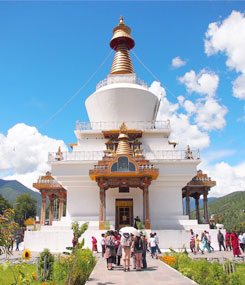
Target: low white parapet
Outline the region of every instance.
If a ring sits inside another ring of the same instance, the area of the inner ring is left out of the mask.
[[[76,124],[76,130],[81,130],[81,131],[85,130],[102,131],[115,130],[119,130],[123,122],[124,121],[115,122],[116,121],[110,122],[103,121],[97,122],[81,122],[77,121]],[[170,130],[170,121],[168,120],[166,121],[125,121],[124,122],[129,129],[144,130],[155,130],[153,129],[160,130]]]
[[[96,86],[96,90],[97,90],[103,87],[111,84],[122,83],[129,83],[136,84],[142,86],[147,89],[148,89],[148,87],[146,83],[141,79],[136,77],[136,76],[135,72],[134,74],[124,74],[108,75],[107,78],[106,78],[99,82]]]
[[[73,151],[71,152],[63,152],[62,154],[62,158],[59,156],[57,159],[57,153],[51,151],[48,155],[48,160],[49,162],[62,161],[96,161],[101,160],[104,156],[104,151]],[[156,151],[151,151],[143,152],[143,154],[147,160],[199,160],[200,158],[200,154],[199,150],[196,150],[192,151],[192,157],[185,155],[188,153],[184,150],[158,150]]]

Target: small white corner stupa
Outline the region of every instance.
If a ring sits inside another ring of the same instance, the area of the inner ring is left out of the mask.
[[[188,215],[183,215],[182,190],[197,173],[197,166],[200,162],[199,151],[189,150],[176,150],[174,143],[168,142],[171,130],[169,121],[156,121],[160,100],[156,95],[149,91],[148,86],[135,75],[129,52],[135,45],[130,28],[125,25],[122,16],[118,25],[113,30],[113,36],[110,42],[110,47],[116,52],[109,75],[96,86],[96,91],[88,97],[85,103],[90,122],[77,122],[75,132],[78,141],[72,145],[72,152],[63,152],[59,149],[57,153],[49,153],[48,160],[52,173],[40,178],[34,186],[41,191],[43,199],[40,231],[26,232],[25,237],[25,246],[34,251],[40,251],[46,248],[56,251],[63,251],[66,246],[71,246],[72,238],[71,223],[76,220],[80,223],[88,222],[88,229],[85,234],[86,241],[85,245],[90,246],[92,234],[100,241],[100,235],[109,228],[114,229],[134,225],[134,219],[138,216],[146,231],[158,232],[161,248],[182,248],[183,244],[189,244],[189,229],[204,229],[208,225],[199,225],[197,220],[190,220]],[[60,209],[57,221],[53,221],[53,199],[59,198]],[[50,200],[50,225],[45,225],[45,213],[46,195]],[[66,198],[66,212],[63,216],[63,202]]]

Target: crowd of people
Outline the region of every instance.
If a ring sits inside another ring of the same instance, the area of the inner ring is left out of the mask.
[[[151,233],[148,242],[147,238],[143,232],[135,232],[135,234],[123,232],[125,233],[121,233],[118,231],[113,231],[111,230],[101,235],[102,257],[105,257],[107,261],[107,270],[113,270],[113,266],[121,266],[121,261],[122,259],[123,271],[130,271],[131,261],[131,257],[133,262],[133,269],[139,271],[147,268],[146,254],[149,250],[152,258],[158,258],[157,253],[161,253],[159,246],[159,240],[156,233]],[[97,246],[97,241],[95,237],[92,237],[92,250],[98,253]]]
[[[233,256],[235,257],[236,255],[238,258],[241,254],[241,249],[243,253],[245,250],[245,233],[241,232],[238,234],[233,230],[232,232],[226,231],[225,235],[220,231],[222,230],[218,230],[217,236],[217,240],[219,247],[219,251],[223,250],[226,251],[233,251]],[[200,251],[203,255],[205,250],[206,250],[210,253],[214,249],[211,244],[211,236],[207,230],[202,233],[200,239],[198,234],[194,234],[193,230],[191,228],[190,233],[190,248],[193,253],[196,254]]]

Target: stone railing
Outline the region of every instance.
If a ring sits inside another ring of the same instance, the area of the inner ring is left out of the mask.
[[[170,121],[168,120],[166,121],[135,121],[124,121],[124,122],[129,129],[144,130],[151,130],[149,129],[155,130],[153,129],[160,130],[170,130]],[[123,122],[81,122],[77,121],[76,124],[76,130],[92,130],[97,131],[117,129],[119,130],[121,125]]]
[[[148,87],[146,83],[141,79],[136,77],[136,75],[134,74],[120,74],[118,75],[110,76],[100,81],[96,86],[96,90],[97,90],[105,86],[116,83],[131,83],[139,85],[145,87],[147,90],[148,88]]]
[[[182,150],[158,150],[156,151],[144,152],[144,154],[147,160],[154,160],[158,159],[165,160],[196,160],[200,159],[200,151],[198,150],[191,151],[191,153],[186,152],[188,151]]]
[[[143,152],[143,154],[147,160],[199,160],[200,158],[200,154],[199,150],[195,150],[191,152],[191,157],[190,154],[183,150],[160,150],[158,151],[153,151]],[[64,152],[63,151],[61,159],[59,156],[57,159],[57,155],[55,152],[51,153],[49,153],[48,157],[48,161],[50,162],[61,161],[96,161],[100,160],[105,156],[104,151],[74,151],[72,152]],[[139,160],[138,157],[137,160]]]
[[[57,155],[55,152],[51,153],[48,154],[48,160],[49,162],[60,161],[96,161],[101,160],[104,155],[104,151],[75,151],[71,152],[63,152],[62,154],[62,158],[57,159]]]
[[[61,186],[56,180],[52,180],[42,179],[38,179],[36,184],[50,184],[48,185],[56,187]]]

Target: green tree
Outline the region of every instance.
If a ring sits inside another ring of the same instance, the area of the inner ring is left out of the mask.
[[[10,202],[6,199],[0,194],[0,215],[4,215],[3,214],[6,209],[12,209],[13,207]]]
[[[37,200],[34,198],[28,193],[23,193],[25,194],[20,195],[16,198],[14,203],[15,215],[15,219],[22,227],[23,225],[25,220],[29,218],[35,218],[35,217],[37,213]]]
[[[10,255],[11,253],[11,249],[13,244],[14,238],[15,233],[18,228],[18,224],[13,221],[14,217],[14,210],[12,209],[8,209],[4,211],[3,215],[0,215],[0,255],[6,253],[4,254]]]

